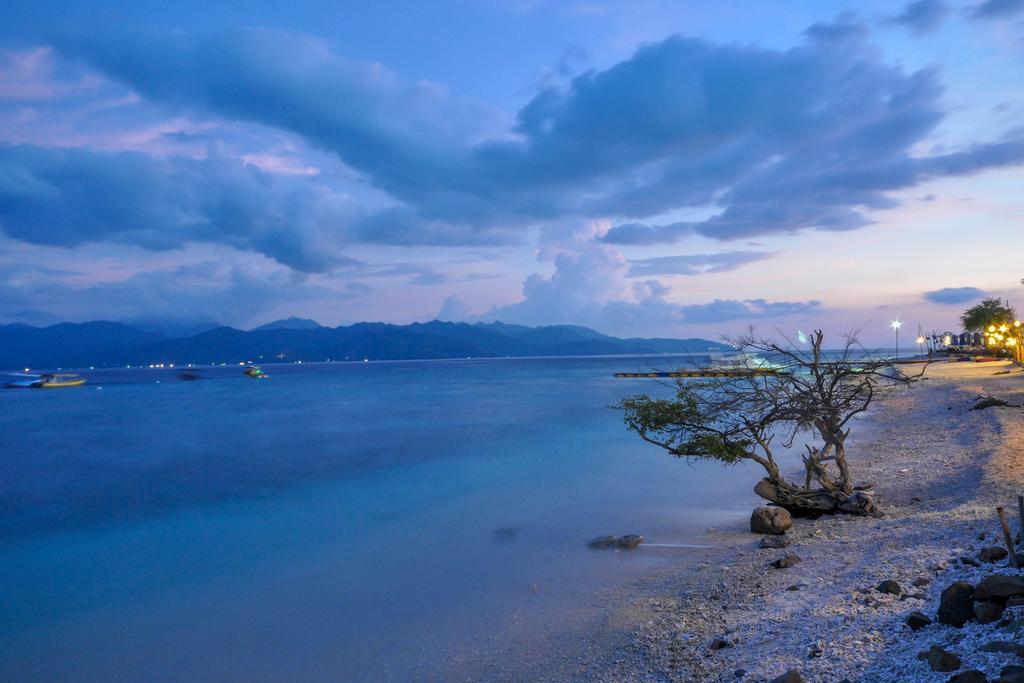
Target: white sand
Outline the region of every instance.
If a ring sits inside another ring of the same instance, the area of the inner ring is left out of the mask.
[[[978,667],[994,681],[1003,665],[1022,662],[1010,655],[979,653],[977,645],[994,639],[1022,641],[1024,634],[971,623],[962,629],[935,624],[913,633],[904,623],[907,613],[918,609],[935,619],[940,591],[958,578],[974,583],[988,573],[1013,573],[1004,562],[974,568],[957,561],[962,556],[976,557],[982,546],[1003,545],[994,507],[1005,504],[1016,530],[1016,493],[1024,487],[1024,407],[969,411],[975,397],[984,392],[1024,406],[1024,373],[1009,364],[946,363],[933,365],[915,389],[883,403],[854,431],[851,458],[858,480],[874,482],[884,519],[838,516],[796,521],[787,551],[757,549],[759,537],[739,529],[712,532],[711,540],[723,546],[714,563],[695,573],[691,570],[670,573],[642,585],[622,616],[638,623],[628,647],[580,665],[580,679],[606,681],[766,681],[795,668],[809,681],[947,681],[951,674],[936,674],[915,655],[936,643],[961,656],[964,670]],[[904,600],[872,590],[884,579],[896,579],[905,591],[923,596]],[[787,570],[767,566],[785,552],[797,553],[803,562]],[[708,647],[718,637],[732,646],[715,650]],[[932,579],[921,589],[911,585],[919,575]]]

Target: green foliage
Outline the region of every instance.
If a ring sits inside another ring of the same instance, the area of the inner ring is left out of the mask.
[[[989,298],[966,310],[960,318],[965,331],[984,331],[991,325],[1011,324],[1016,316],[1014,309],[1005,301],[995,298]]]
[[[702,411],[700,402],[692,389],[682,388],[674,399],[653,399],[645,395],[638,395],[623,400],[618,407],[624,411],[624,420],[627,428],[648,441],[661,446],[677,457],[694,457],[711,459],[731,464],[748,457],[752,441],[715,424],[714,416]]]

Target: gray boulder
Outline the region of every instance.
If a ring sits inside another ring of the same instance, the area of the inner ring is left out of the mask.
[[[931,624],[932,620],[922,612],[915,610],[909,614],[905,622],[911,629],[915,631]]]
[[[993,546],[982,549],[977,557],[981,562],[992,563],[1005,559],[1008,555],[1007,550],[999,546]]]
[[[975,600],[1003,600],[1018,595],[1024,595],[1024,577],[1004,575],[991,575],[982,579],[975,590]]]
[[[1003,613],[1004,609],[1003,605],[998,602],[992,601],[979,601],[974,603],[974,612],[978,622],[982,624],[992,623],[999,620]]]
[[[948,651],[937,645],[933,645],[925,654],[925,658],[932,670],[938,672],[951,672],[960,668],[961,664],[960,658],[955,654]]]
[[[760,506],[753,510],[750,521],[750,528],[753,533],[764,534],[782,534],[792,526],[792,519],[790,513],[783,508],[775,506]]]
[[[938,621],[947,624],[957,627],[962,627],[966,622],[974,619],[973,603],[975,596],[975,588],[970,584],[963,581],[956,581],[941,592],[940,603],[938,611]]]

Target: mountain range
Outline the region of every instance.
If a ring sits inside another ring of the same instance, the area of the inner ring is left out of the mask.
[[[62,323],[46,327],[35,327],[22,324],[0,325],[0,369],[100,367],[162,363],[188,364],[236,363],[242,361],[275,362],[342,360],[385,360],[523,356],[554,356],[676,353],[731,350],[730,345],[701,339],[615,338],[581,326],[563,325],[532,327],[499,323],[457,323],[436,321],[398,325],[371,322],[329,328],[307,319],[289,318],[246,331],[224,326],[188,336],[171,337],[159,332],[117,322]]]

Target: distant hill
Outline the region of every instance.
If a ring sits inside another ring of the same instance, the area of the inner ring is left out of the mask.
[[[438,359],[443,358],[676,353],[731,350],[730,345],[701,339],[619,339],[579,326],[529,327],[499,323],[457,323],[435,321],[405,325],[361,323],[333,328],[321,327],[301,329],[276,325],[245,331],[223,326],[190,337],[170,338],[119,323],[95,322],[78,324],[64,323],[44,328],[16,325],[0,326],[0,369],[138,365],[157,363],[235,363],[248,360],[264,362],[283,361]]]
[[[275,321],[254,328],[254,330],[271,330],[284,329],[303,330],[318,329],[322,327],[319,323],[311,319],[300,318],[295,316]]]

